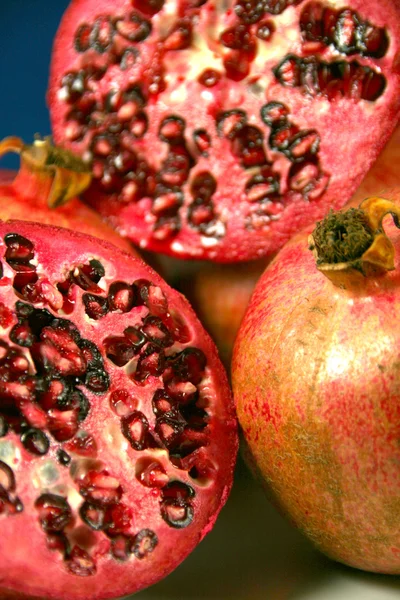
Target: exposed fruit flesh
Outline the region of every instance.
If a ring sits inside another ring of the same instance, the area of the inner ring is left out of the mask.
[[[36,140],[32,146],[25,145],[17,138],[10,137],[0,142],[0,157],[4,152],[15,151],[21,153],[21,166],[19,172],[7,171],[0,171],[0,216],[1,220],[16,219],[29,220],[64,227],[91,235],[110,242],[125,251],[135,253],[132,245],[120,236],[100,218],[98,214],[80,201],[76,196],[90,183],[90,176],[86,167],[76,156],[72,165],[68,163],[68,154],[52,146],[48,140]],[[64,196],[71,194],[71,187],[74,192],[66,204]]]
[[[360,0],[325,2],[313,0],[252,2],[209,0],[202,3],[168,0],[149,10],[137,0],[86,0],[72,2],[64,17],[55,41],[48,98],[56,141],[76,150],[93,165],[94,183],[84,198],[122,233],[143,247],[181,257],[204,258],[223,262],[246,260],[274,253],[296,230],[326,213],[329,207],[343,206],[373,162],[399,118],[400,88],[398,62],[400,38],[400,7],[390,0],[378,4]],[[215,181],[215,186],[199,194],[193,191],[193,183],[203,179]]]
[[[12,220],[0,226],[0,402],[0,552],[2,557],[0,596],[17,593],[19,598],[69,598],[91,600],[114,598],[134,592],[160,579],[176,567],[209,531],[230,490],[237,446],[236,421],[226,377],[213,345],[185,300],[142,262],[101,241],[62,229]]]

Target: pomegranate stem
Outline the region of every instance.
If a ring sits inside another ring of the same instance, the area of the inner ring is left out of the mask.
[[[84,191],[89,185],[92,179],[90,168],[85,162],[68,150],[62,149],[52,145],[49,138],[42,140],[36,139],[32,145],[26,145],[19,137],[11,136],[0,141],[0,157],[9,152],[14,152],[21,155],[21,167],[20,174],[26,169],[29,173],[37,178],[43,190],[43,180],[52,183],[48,186],[47,205],[51,208],[55,208],[64,204]],[[18,174],[15,183],[17,182]]]

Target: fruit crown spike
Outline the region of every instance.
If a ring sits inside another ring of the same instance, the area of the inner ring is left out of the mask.
[[[32,145],[26,145],[19,137],[8,137],[0,142],[0,157],[8,152],[15,152],[21,155],[21,163],[29,172],[52,181],[47,198],[47,203],[50,208],[55,208],[64,204],[74,197],[80,194],[89,186],[92,177],[89,166],[68,150],[53,146],[49,138],[43,139],[36,139]]]
[[[330,212],[323,221],[318,222],[313,232],[309,237],[309,247],[316,259],[316,266],[322,272],[336,285],[346,288],[353,284],[359,285],[365,277],[383,274],[389,270],[394,270],[394,247],[383,229],[383,219],[387,214],[391,214],[395,225],[400,229],[400,208],[390,200],[378,197],[371,197],[366,199],[356,208],[351,208],[346,211]]]

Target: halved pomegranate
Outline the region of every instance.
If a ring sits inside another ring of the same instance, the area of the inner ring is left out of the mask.
[[[0,171],[0,220],[19,219],[60,226],[91,235],[110,242],[125,251],[135,253],[132,244],[118,234],[100,218],[96,212],[81,202],[77,197],[91,182],[91,173],[86,164],[77,156],[66,150],[53,146],[49,139],[42,140],[36,139],[32,145],[24,144],[22,140],[16,137],[8,137],[0,142],[0,156],[10,152],[20,153],[21,165],[18,173],[7,170]]]
[[[236,421],[226,377],[211,340],[204,331],[187,302],[144,263],[99,240],[59,228],[18,221],[0,223],[0,555],[0,597],[90,600],[104,600],[132,593],[159,580],[179,564],[211,528],[230,491],[237,448]]]
[[[73,0],[63,19],[55,41],[48,98],[55,139],[81,154],[93,167],[94,183],[85,197],[113,226],[142,247],[181,257],[203,258],[224,262],[256,258],[275,252],[295,231],[325,214],[330,206],[338,208],[346,202],[378,154],[398,120],[400,105],[400,4],[395,0],[376,2],[369,0],[230,0],[114,0]]]

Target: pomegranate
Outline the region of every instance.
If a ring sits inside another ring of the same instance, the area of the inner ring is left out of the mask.
[[[260,276],[268,264],[264,258],[257,261],[232,265],[222,265],[206,263],[195,269],[180,284],[180,288],[190,301],[201,321],[216,343],[221,358],[224,364],[229,368],[235,338],[254,288]]]
[[[183,296],[168,287],[162,279],[142,261],[103,241],[60,228],[20,221],[0,223],[1,255],[0,304],[0,553],[0,598],[62,600],[105,600],[135,592],[159,580],[176,567],[211,529],[230,491],[237,448],[236,418],[226,376],[212,343]]]
[[[382,220],[389,212],[400,227],[400,191],[398,187],[392,194],[397,203],[377,197],[368,198],[357,208],[330,214],[318,224],[309,239],[306,232],[297,236],[285,246],[260,278],[239,331],[234,350],[232,376],[235,399],[249,457],[262,476],[273,499],[281,510],[328,556],[354,567],[384,573],[400,574],[400,531],[398,526],[400,514],[400,395],[398,371],[400,338],[397,317],[400,306],[400,236],[393,224],[385,222],[390,239],[383,230]]]
[[[49,140],[37,140],[31,145],[25,145],[19,138],[9,137],[0,142],[0,156],[11,151],[19,153],[21,157],[21,166],[18,174],[8,170],[0,171],[0,216],[1,220],[16,219],[30,220],[48,224],[61,226],[88,234],[108,241],[125,251],[135,253],[132,245],[120,236],[100,218],[98,214],[80,201],[77,197],[91,182],[91,174],[84,162],[70,152],[53,146]]]
[[[327,213],[328,208],[344,206],[398,123],[400,107],[400,6],[397,0],[262,0],[114,0],[73,0],[66,11],[55,40],[48,97],[55,140],[81,154],[92,167],[95,181],[84,197],[113,227],[142,247],[183,258],[208,259],[219,262],[246,261],[275,253],[297,230]]]
[[[357,205],[365,198],[371,195],[375,195],[383,190],[395,188],[400,186],[400,175],[399,171],[400,159],[400,127],[397,127],[384,149],[356,191],[351,200],[351,204]],[[396,194],[395,189],[391,192]]]

